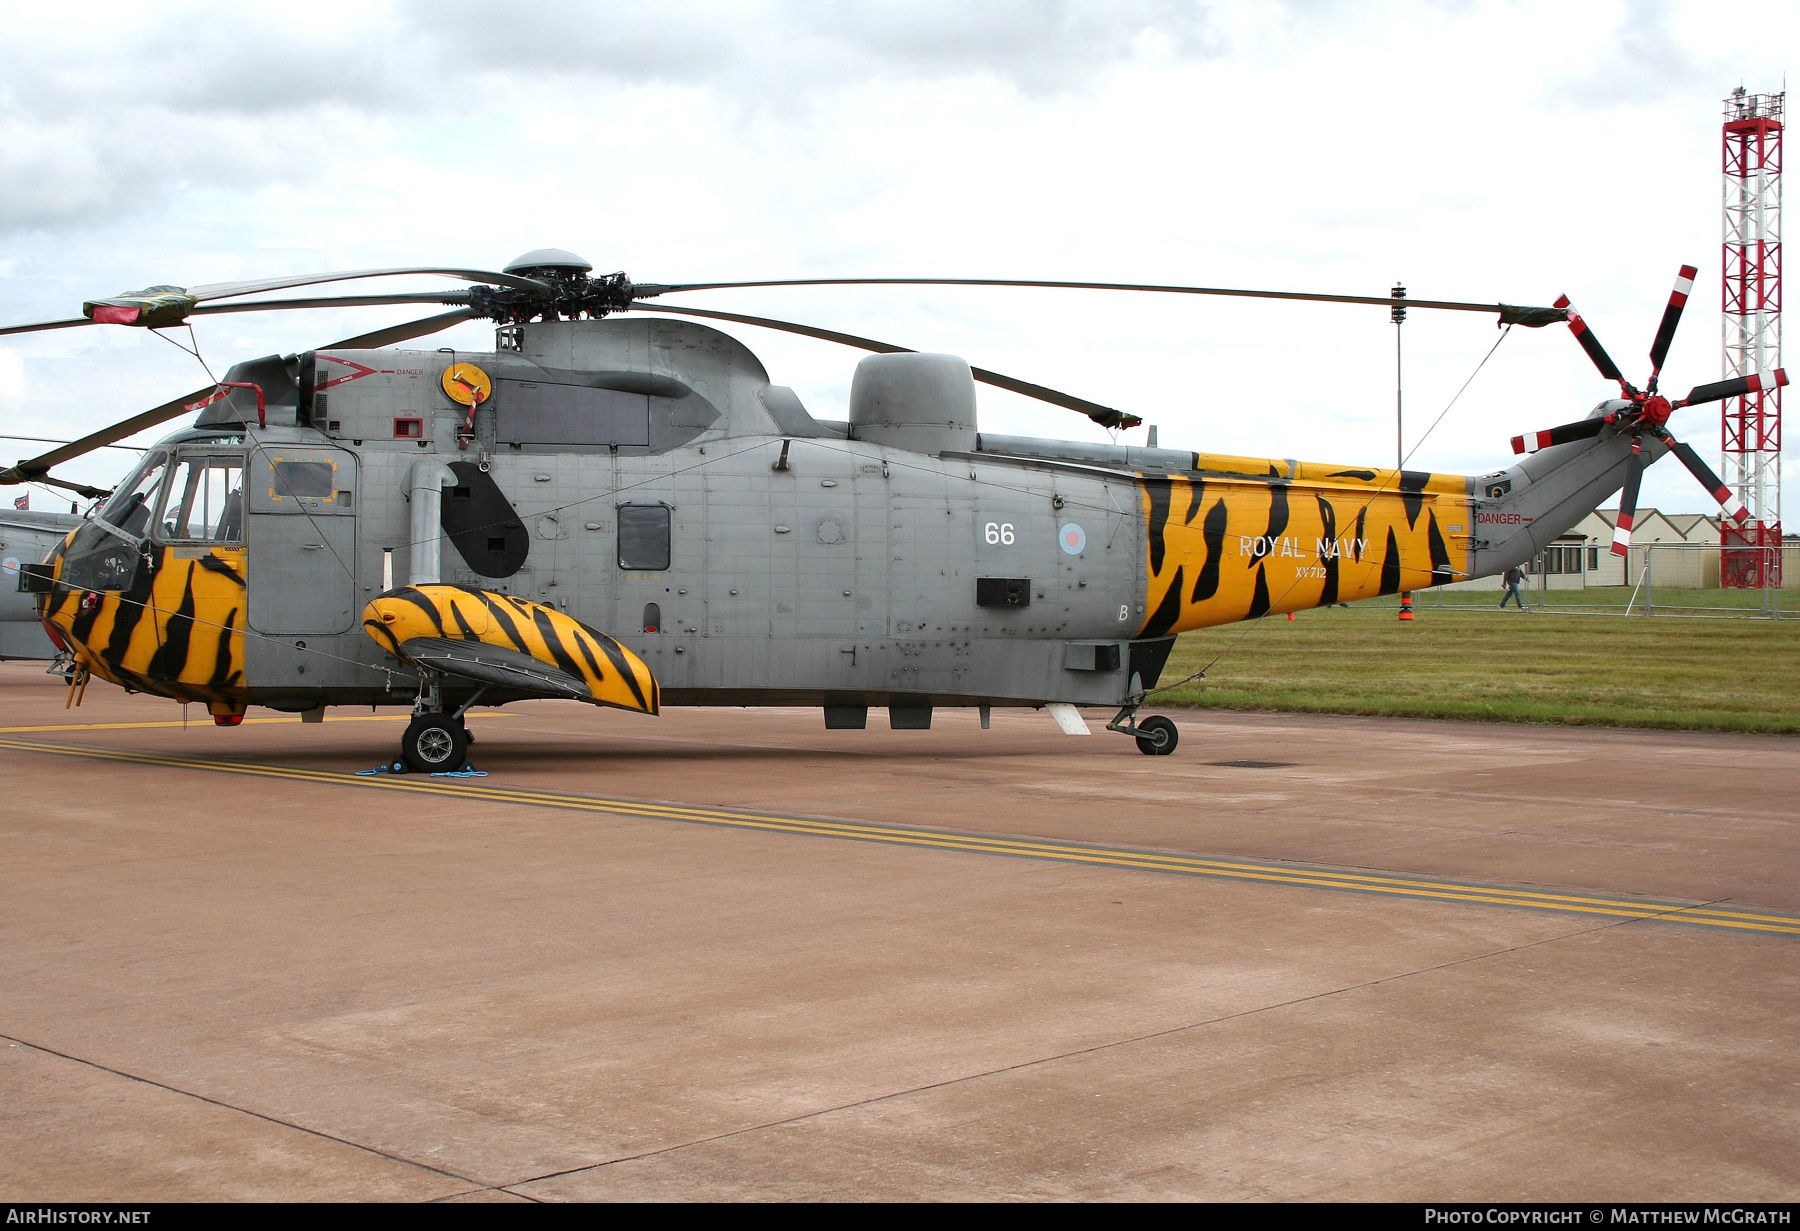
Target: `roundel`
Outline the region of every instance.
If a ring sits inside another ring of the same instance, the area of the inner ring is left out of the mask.
[[[1059,531],[1059,544],[1064,554],[1079,555],[1086,548],[1086,532],[1077,524],[1069,523],[1062,526]]]
[[[8,557],[0,561],[0,571],[8,575],[16,575],[20,570],[20,561],[14,557]]]
[[[492,392],[492,380],[481,368],[469,363],[454,363],[443,371],[440,382],[444,393],[452,400],[464,406],[474,406],[486,400]]]

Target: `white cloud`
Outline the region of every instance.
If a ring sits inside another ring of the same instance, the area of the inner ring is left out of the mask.
[[[10,348],[0,348],[0,399],[15,400],[22,397],[25,389],[23,357]]]
[[[0,91],[0,289],[7,321],[69,315],[81,299],[160,281],[184,284],[311,269],[456,262],[494,267],[526,248],[560,245],[649,281],[856,274],[1057,277],[1383,293],[1399,277],[1419,296],[1545,302],[1567,289],[1626,368],[1637,370],[1678,262],[1700,264],[1703,284],[1669,365],[1673,384],[1716,376],[1717,101],[1736,82],[1776,89],[1795,15],[1772,5],[1754,42],[1700,4],[1520,4],[844,3],[401,4],[104,6],[73,17],[41,8],[0,17],[16,58]],[[1382,311],[1107,295],[846,289],[719,293],[693,302],[805,321],[969,356],[976,363],[1148,414],[1167,442],[1229,451],[1381,462],[1392,450],[1392,331]],[[88,330],[16,339],[33,400],[0,389],[0,416],[82,430],[194,385],[198,365],[142,334]],[[1418,457],[1434,467],[1488,470],[1514,432],[1574,419],[1607,391],[1565,331],[1516,332]],[[1415,313],[1407,326],[1408,422],[1422,427],[1464,379],[1495,336],[1481,318]],[[400,318],[395,311],[362,310],[203,322],[198,334],[214,363],[310,345]],[[855,354],[800,339],[742,331],[775,373],[827,413],[844,398]],[[983,396],[983,418],[1002,432],[1082,434],[1084,420],[1001,395]],[[1647,499],[1700,509],[1685,474],[1652,470]],[[1694,411],[1680,425],[1706,453],[1717,419]],[[485,332],[470,325],[444,340],[479,347]]]

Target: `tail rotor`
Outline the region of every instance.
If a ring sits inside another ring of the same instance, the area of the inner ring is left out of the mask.
[[[1582,317],[1572,307],[1565,294],[1554,305],[1566,311],[1569,328],[1603,377],[1618,382],[1625,404],[1605,414],[1512,438],[1515,455],[1600,436],[1607,429],[1633,437],[1611,550],[1614,555],[1627,555],[1644,466],[1643,437],[1648,436],[1667,446],[1735,522],[1744,523],[1750,515],[1691,447],[1673,437],[1666,425],[1673,412],[1684,407],[1708,404],[1788,384],[1784,369],[1696,386],[1681,400],[1671,401],[1657,392],[1664,363],[1698,271],[1694,266],[1682,265],[1650,350],[1651,374],[1643,391],[1628,382]]]

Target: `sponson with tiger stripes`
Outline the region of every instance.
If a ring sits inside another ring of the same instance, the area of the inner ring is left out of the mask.
[[[526,656],[538,663],[553,666],[582,685],[587,695],[570,694],[594,704],[656,715],[661,711],[658,685],[648,666],[616,640],[551,607],[471,587],[451,585],[404,586],[376,597],[363,611],[363,628],[375,642],[406,662],[420,661],[408,646],[424,638],[477,643]]]

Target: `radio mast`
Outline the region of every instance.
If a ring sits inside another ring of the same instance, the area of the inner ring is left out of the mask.
[[[1723,274],[1722,285],[1724,376],[1729,377],[1769,373],[1781,366],[1781,154],[1785,94],[1750,94],[1740,85],[1724,102],[1723,147]],[[1723,479],[1751,516],[1742,526],[1722,522],[1721,585],[1739,588],[1778,588],[1781,584],[1780,388],[1770,383],[1760,391],[1722,402]]]

